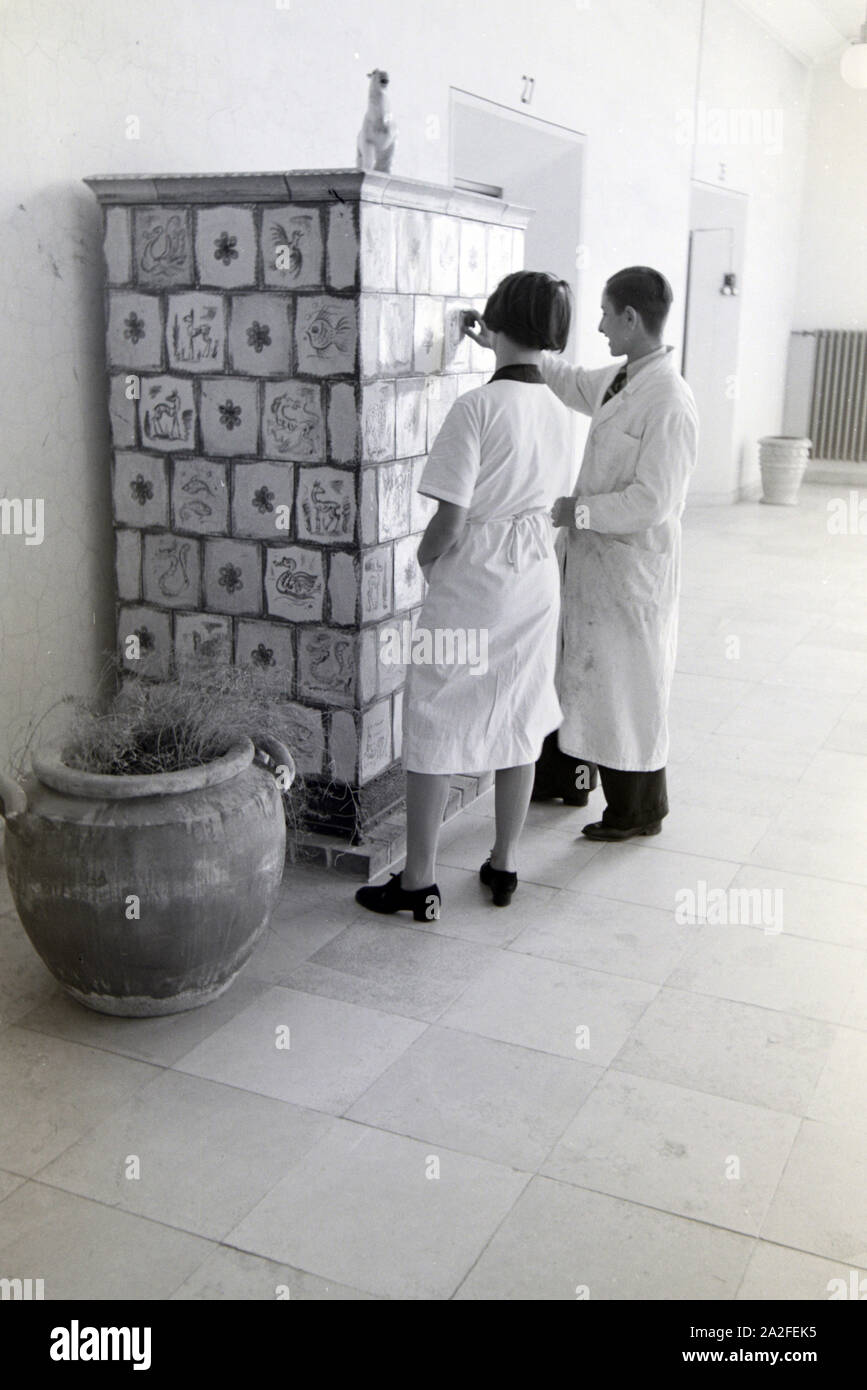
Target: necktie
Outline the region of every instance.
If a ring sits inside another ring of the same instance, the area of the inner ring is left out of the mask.
[[[602,400],[601,405],[606,404],[614,395],[618,394],[626,383],[627,377],[627,370],[624,365],[618,372],[606,390]]]

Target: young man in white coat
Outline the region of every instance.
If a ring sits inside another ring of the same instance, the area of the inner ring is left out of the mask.
[[[585,371],[544,352],[539,367],[548,386],[567,405],[593,418],[574,494],[557,500],[552,513],[555,526],[566,528],[562,601],[562,642],[558,692],[565,717],[558,732],[550,736],[537,766],[536,799],[561,796],[573,804],[583,804],[597,768],[607,803],[601,821],[584,826],[583,833],[593,840],[619,840],[658,833],[668,809],[665,770],[668,752],[667,710],[676,654],[681,546],[681,516],[697,450],[698,419],[693,395],[674,365],[672,348],[662,345],[662,333],[673,297],[664,275],[639,265],[618,272],[605,283],[599,331],[606,336],[612,356],[627,359],[619,368]]]

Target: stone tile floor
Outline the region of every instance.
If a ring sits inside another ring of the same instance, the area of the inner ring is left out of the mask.
[[[268,936],[238,984],[208,1009],[154,1021],[113,1020],[85,1011],[63,997],[29,947],[3,885],[0,915],[0,1276],[44,1278],[46,1298],[272,1299],[281,1284],[297,1299],[573,1299],[580,1285],[595,1299],[827,1299],[830,1278],[867,1277],[867,777],[867,552],[864,537],[829,534],[826,503],[845,489],[808,486],[798,510],[749,505],[687,513],[681,646],[672,712],[671,815],[658,840],[601,847],[575,838],[598,811],[533,806],[523,847],[520,889],[509,911],[493,909],[475,874],[491,843],[491,795],[445,827],[442,859],[443,919],[426,927],[357,911],[352,881],[314,868],[291,868]],[[677,894],[764,889],[766,913],[745,924],[677,921]],[[290,1025],[290,1049],[274,1046],[279,1025]],[[125,1176],[130,1155],[140,1158],[140,1178]]]

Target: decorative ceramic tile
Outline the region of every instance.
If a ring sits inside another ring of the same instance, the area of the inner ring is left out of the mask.
[[[176,613],[174,623],[175,642],[174,647],[176,660],[179,664],[200,662],[204,663],[219,662],[227,664],[231,662],[232,652],[232,627],[230,618],[214,614],[188,613]]]
[[[321,385],[294,381],[265,383],[262,418],[263,453],[267,456],[304,461],[325,459],[325,427],[322,405],[322,390]]]
[[[482,347],[472,339],[468,339],[469,345],[469,364],[472,372],[481,374],[485,380],[489,379],[496,369],[495,357],[490,349]],[[473,301],[473,307],[482,318],[487,303],[484,298]]]
[[[457,295],[459,286],[459,224],[452,218],[434,214],[431,218],[431,274],[430,289],[434,295]]]
[[[377,660],[376,693],[381,696],[390,694],[403,684],[406,676],[406,668],[402,660],[404,645],[404,627],[405,617],[388,621],[376,630],[376,654]]]
[[[357,314],[355,301],[351,299],[316,295],[297,297],[296,306],[295,343],[297,368],[299,372],[319,376],[345,374],[355,372],[357,334]]]
[[[166,329],[166,342],[170,370],[195,371],[223,371],[225,364],[225,346],[226,334],[224,300],[220,295],[192,292],[168,297]]]
[[[392,465],[384,466],[377,470],[378,498],[378,540],[383,541],[406,535],[410,528],[410,503],[412,484],[412,464],[403,462]]]
[[[352,626],[356,625],[358,600],[358,575],[356,559],[352,553],[339,551],[331,554],[329,561],[328,591],[329,597],[330,620],[333,624]]]
[[[392,761],[391,751],[392,747],[391,705],[389,700],[385,700],[373,706],[362,715],[361,728],[359,782],[363,784],[385,769]]]
[[[485,294],[487,282],[486,267],[486,225],[480,222],[464,220],[460,225],[460,262],[459,295],[473,297]]]
[[[318,549],[291,546],[266,548],[265,588],[266,611],[270,614],[296,621],[322,621],[325,582],[323,552]]]
[[[351,203],[337,203],[328,210],[327,255],[327,284],[334,289],[354,288],[357,282],[359,254],[359,244],[356,226],[356,211]]]
[[[271,541],[285,540],[291,535],[294,473],[292,464],[257,462],[248,464],[236,463],[232,471],[232,535],[249,536]]]
[[[124,669],[155,678],[162,679],[168,675],[172,652],[171,615],[149,607],[133,606],[121,608],[118,618],[118,649]]]
[[[136,408],[136,394],[130,394],[128,379],[125,374],[110,376],[109,399],[109,416],[113,445],[115,449],[134,448],[137,441],[136,426],[137,413]]]
[[[120,207],[109,207],[105,209],[103,247],[107,269],[107,283],[111,285],[131,283],[132,275],[132,254],[129,209]]]
[[[213,612],[240,614],[260,614],[262,610],[262,560],[260,547],[256,543],[229,539],[205,540],[204,565],[205,608]]]
[[[380,364],[379,331],[381,295],[362,293],[359,298],[359,370],[362,378],[373,378],[379,376]]]
[[[397,381],[396,386],[396,455],[401,459],[421,453],[425,448],[427,419],[427,401],[424,377]]]
[[[441,372],[443,362],[444,303],[442,299],[425,296],[415,298],[414,309],[413,355],[413,369],[426,375]]]
[[[329,754],[330,772],[335,780],[353,785],[357,784],[358,778],[359,750],[359,738],[357,720],[351,713],[337,710],[332,714],[329,742]]]
[[[361,596],[361,615],[363,623],[389,616],[393,610],[393,580],[392,576],[393,560],[391,546],[382,546],[362,553],[360,586]]]
[[[224,206],[197,209],[195,213],[195,254],[199,284],[231,289],[256,284],[256,242],[252,208]]]
[[[487,228],[486,292],[489,296],[501,281],[512,272],[513,243],[512,228],[493,225]]]
[[[394,290],[396,285],[396,251],[394,215],[390,208],[372,204],[362,204],[360,208],[361,230],[361,284],[368,290]]]
[[[163,376],[142,379],[139,406],[139,421],[142,444],[162,451],[191,450],[195,447],[195,410],[192,381],[175,377]]]
[[[375,467],[364,467],[361,472],[360,515],[360,540],[362,545],[369,545],[374,544],[379,540],[377,517],[378,510],[377,493],[378,486],[377,481],[379,469]]]
[[[162,331],[159,296],[136,292],[110,291],[109,298],[106,350],[109,367],[136,369],[159,369],[163,366],[162,351]]]
[[[365,385],[362,389],[362,458],[367,461],[393,460],[395,449],[395,391],[393,382],[386,381]]]
[[[454,377],[444,376],[429,379],[427,383],[428,419],[427,430],[427,448],[430,449],[449,411],[457,398],[457,384]]]
[[[298,773],[317,776],[323,771],[325,742],[322,713],[303,705],[286,702],[286,717],[291,723],[291,731],[287,733],[287,739]]]
[[[345,707],[352,707],[354,700],[356,678],[356,636],[340,630],[301,627],[297,631],[298,648],[297,687],[300,696]]]
[[[135,601],[141,599],[141,532],[133,529],[119,528],[115,530],[115,572],[118,597],[122,600]]]
[[[378,347],[379,370],[386,375],[411,370],[413,357],[413,298],[407,295],[383,295],[380,301]]]
[[[403,717],[404,693],[402,690],[395,693],[393,700],[393,715],[392,719],[393,737],[393,749],[394,759],[401,758],[402,750]]]
[[[323,285],[323,244],[319,209],[315,207],[293,206],[274,207],[266,206],[262,213],[261,245],[265,284],[290,289]]]
[[[421,602],[424,596],[424,578],[417,561],[417,554],[420,538],[416,535],[410,535],[394,543],[394,609],[399,612]]]
[[[134,222],[134,252],[135,278],[138,285],[155,288],[193,285],[193,263],[190,213],[187,208],[137,207],[133,210]]]
[[[418,490],[427,460],[426,455],[412,460],[411,506],[409,530],[416,532],[423,531],[436,511],[438,505],[435,499],[421,495]]]
[[[397,211],[396,226],[396,284],[399,292],[413,294],[428,293],[430,288],[431,235],[430,213],[400,207]]]
[[[445,304],[444,321],[444,371],[448,373],[469,371],[471,341],[463,331],[462,316],[463,312],[471,307],[468,300],[447,300]]]
[[[258,383],[241,378],[225,377],[202,381],[200,403],[202,437],[204,452],[225,456],[256,455],[258,443]]]
[[[346,544],[354,539],[356,509],[353,472],[326,467],[299,469],[296,515],[296,532],[299,537],[329,544]]]
[[[142,453],[118,451],[115,458],[114,471],[114,517],[116,522],[132,527],[167,527],[169,523],[169,496],[166,460]]]
[[[291,318],[293,301],[290,296],[272,292],[268,294],[233,295],[231,299],[229,327],[229,356],[232,370],[253,375],[266,375],[286,377],[292,369],[291,354]]]
[[[235,657],[235,665],[247,667],[285,677],[286,690],[291,690],[294,670],[293,637],[292,628],[282,624],[256,620],[238,619],[237,626]]]
[[[334,462],[355,462],[359,452],[359,415],[355,387],[352,383],[333,383],[329,388],[328,423],[328,458]]]
[[[172,527],[177,531],[199,534],[225,534],[228,529],[228,504],[227,465],[199,458],[174,459],[172,473]]]
[[[143,544],[143,594],[147,602],[167,607],[196,608],[200,606],[200,564],[199,541],[166,533],[145,533]]]
[[[364,707],[377,697],[379,669],[379,650],[376,628],[368,627],[361,630],[359,638],[359,666],[356,699],[359,706]]]

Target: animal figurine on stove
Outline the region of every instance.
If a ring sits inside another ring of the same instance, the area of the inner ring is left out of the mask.
[[[388,99],[389,75],[386,71],[375,69],[367,75],[370,79],[368,104],[357,142],[357,169],[390,172],[397,139],[397,128]]]

